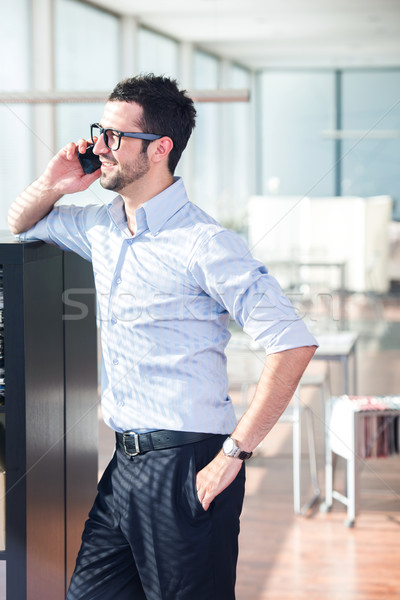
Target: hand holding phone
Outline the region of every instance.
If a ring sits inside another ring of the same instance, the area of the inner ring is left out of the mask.
[[[93,144],[88,144],[87,148],[85,153],[78,152],[78,158],[85,174],[90,174],[98,170],[101,166],[101,162],[98,156],[93,153]]]

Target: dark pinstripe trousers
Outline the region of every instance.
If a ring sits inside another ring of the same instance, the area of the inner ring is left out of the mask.
[[[98,494],[85,526],[81,547],[66,600],[234,600],[238,550],[239,520],[243,501],[245,476],[244,465],[234,482],[215,499],[208,510],[204,511],[198,499],[196,488],[196,473],[209,463],[220,449],[226,436],[216,435],[208,439],[176,448],[153,451],[130,458],[122,448],[118,447],[98,486]]]

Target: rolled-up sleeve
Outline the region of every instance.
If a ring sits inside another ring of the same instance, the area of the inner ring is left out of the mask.
[[[251,338],[265,348],[267,354],[304,346],[318,346],[318,343],[295,310],[289,299],[285,296],[276,279],[270,275],[265,265],[253,257],[247,246],[238,235],[228,230],[221,230],[206,240],[199,246],[190,262],[190,270],[193,276],[202,289],[219,303],[235,320]]]
[[[72,205],[64,205],[54,208],[49,214],[33,226],[32,228],[18,236],[22,241],[40,240],[59,247],[63,250],[75,252],[87,260],[91,262],[92,256],[90,237],[88,233],[91,227],[96,221],[98,212],[104,210],[104,207],[97,205],[92,205],[83,207]]]

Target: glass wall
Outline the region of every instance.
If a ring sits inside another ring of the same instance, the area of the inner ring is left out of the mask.
[[[7,229],[7,209],[16,195],[29,184],[33,176],[32,127],[32,110],[29,105],[1,103],[0,108],[0,121],[4,138],[8,142],[0,145],[0,160],[2,176],[0,178],[0,229]],[[30,74],[31,70],[30,59],[30,0],[13,0],[12,3],[0,2],[0,21],[3,25],[0,40],[0,54],[2,58],[0,62],[0,92],[15,91],[19,92],[28,90],[31,86]]]
[[[316,196],[335,195],[335,149],[334,142],[323,138],[322,131],[335,128],[335,77],[333,72],[284,72],[266,71],[261,75],[260,88],[261,95],[260,134],[258,144],[262,154],[259,181],[260,193],[265,194],[277,193],[281,195]]]
[[[198,119],[192,142],[186,153],[190,168],[186,170],[186,183],[193,201],[227,225],[240,231],[245,224],[247,200],[252,193],[308,196],[359,195],[391,194],[395,200],[394,217],[400,221],[400,180],[398,173],[400,154],[400,104],[400,69],[348,70],[341,72],[327,70],[269,70],[259,74],[256,138],[251,128],[252,108],[249,103],[197,103]],[[48,56],[47,71],[54,72],[55,89],[69,91],[99,90],[107,93],[121,77],[121,18],[79,0],[49,0],[54,9],[54,56]],[[34,131],[32,104],[4,104],[0,106],[0,118],[9,144],[0,148],[3,172],[9,176],[0,178],[1,228],[6,228],[6,209],[13,199],[34,177],[34,143],[40,143],[40,131]],[[0,91],[24,91],[32,88],[32,20],[30,0],[15,0],[11,3],[0,3],[0,18],[5,25],[0,41],[0,50],[3,56],[12,56],[13,60],[2,60],[0,66]],[[135,62],[138,72],[152,72],[180,79],[180,42],[140,26],[135,26]],[[194,89],[249,88],[252,83],[250,71],[194,48],[191,85]],[[54,121],[47,126],[56,134],[43,139],[54,139],[54,152],[67,142],[89,135],[89,123],[102,119],[102,103],[60,103],[56,108]],[[88,192],[74,196],[74,201],[106,201],[110,195],[97,183]],[[326,130],[334,130],[339,125],[346,132],[357,132],[341,141],[325,135]],[[257,158],[257,189],[252,188],[253,156]],[[99,40],[107,42],[105,51]]]
[[[258,191],[262,194],[278,193],[284,195],[329,196],[338,194],[344,196],[352,195],[366,197],[378,195],[391,195],[394,200],[393,218],[400,221],[400,179],[398,175],[400,160],[400,70],[396,69],[355,70],[315,72],[308,71],[286,72],[264,72],[260,77],[261,107],[260,114],[262,125],[258,145],[262,150],[262,158],[260,162]]]
[[[197,113],[197,122],[193,140],[193,147],[194,161],[192,186],[195,202],[214,217],[218,217],[220,210],[221,191],[220,164],[220,150],[219,146],[220,138],[218,106],[214,103],[198,103],[196,107]],[[194,74],[193,83],[195,89],[214,89],[218,87],[219,77],[219,62],[217,58],[197,50],[194,54],[193,69]]]
[[[55,0],[55,81],[57,90],[76,91],[101,91],[109,93],[119,79],[120,56],[119,51],[120,23],[117,17],[74,0]],[[70,141],[75,141],[83,137],[89,138],[91,123],[100,121],[105,102],[99,103],[81,103],[59,104],[56,109],[56,136],[57,150]],[[64,197],[63,202],[88,202],[110,201],[110,195],[97,181],[85,192]],[[92,36],[88,37],[88,32],[93,32]],[[88,40],[82,43],[77,40]]]
[[[249,136],[249,105],[238,103],[197,103],[198,121],[186,158],[186,185],[191,191],[191,199],[227,225],[240,230],[244,221],[245,204],[250,192],[250,145],[255,142]],[[54,46],[54,52],[46,51],[47,64],[42,65],[47,78],[38,86],[49,86],[53,77],[55,89],[59,91],[100,91],[107,94],[119,79],[121,71],[121,38],[123,31],[120,17],[78,0],[49,0],[49,28],[54,27],[54,31],[46,31],[45,45],[41,49]],[[42,170],[49,157],[67,143],[89,135],[89,124],[101,119],[104,103],[66,102],[55,105],[54,109],[45,104],[46,111],[41,113],[40,127],[46,127],[41,146],[40,133],[34,131],[34,117],[36,110],[32,104],[13,104],[0,106],[0,115],[10,143],[0,149],[3,170],[12,176],[1,178],[0,189],[2,206],[0,228],[6,228],[6,215],[8,207],[17,194]],[[0,17],[7,25],[0,40],[0,46],[3,56],[12,55],[14,61],[1,61],[0,91],[22,91],[32,89],[33,39],[35,33],[41,39],[40,19],[32,19],[30,0],[15,0],[12,4],[0,3]],[[135,26],[131,33],[136,47],[134,59],[138,72],[152,72],[180,79],[180,42],[140,26]],[[191,87],[199,89],[214,89],[219,87],[221,62],[219,58],[194,49]],[[86,203],[108,201],[111,195],[96,182],[88,191],[62,198],[62,202]],[[249,87],[249,72],[240,67],[225,64],[224,87]],[[39,160],[33,160],[41,149],[43,153]],[[34,23],[39,23],[39,31],[33,31]],[[106,52],[102,45],[106,40]]]
[[[341,151],[342,157],[342,195],[358,195],[362,196],[391,195],[394,199],[394,218],[400,221],[400,179],[399,175],[400,165],[400,70],[365,70],[363,71],[345,71],[342,76],[342,127],[344,131],[353,131],[351,138],[343,140]]]
[[[219,105],[220,117],[224,125],[222,135],[224,150],[221,160],[224,166],[223,172],[224,174],[222,192],[220,199],[220,208],[219,217],[225,225],[245,235],[247,218],[247,202],[252,189],[252,175],[253,171],[251,146],[255,143],[254,134],[251,128],[251,106],[249,102],[234,102],[225,104]],[[251,89],[251,82],[250,71],[241,67],[233,64],[228,67],[227,80],[227,87],[234,89]]]
[[[163,75],[175,78],[179,80],[178,65],[178,43],[172,39],[144,28],[140,28],[138,35],[138,56],[137,65],[139,73],[154,73],[158,75]]]

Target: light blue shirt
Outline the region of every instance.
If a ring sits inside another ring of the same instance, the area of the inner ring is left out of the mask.
[[[228,389],[225,349],[230,337],[228,327],[230,314],[244,330],[270,353],[317,343],[282,292],[276,280],[269,275],[266,267],[252,257],[248,248],[239,236],[223,227],[188,200],[182,179],[176,178],[174,184],[136,210],[137,231],[134,236],[129,232],[122,197],[116,197],[110,205],[72,206],[56,206],[47,216],[21,237],[26,240],[39,239],[77,253],[92,262],[96,286],[102,350],[102,409],[105,422],[116,431],[165,429],[229,434],[235,428],[236,420]]]

